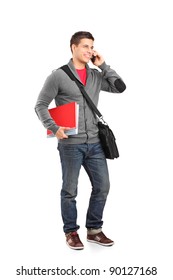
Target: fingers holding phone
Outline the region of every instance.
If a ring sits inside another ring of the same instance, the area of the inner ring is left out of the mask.
[[[92,58],[91,59],[92,63],[96,66],[100,66],[104,61],[104,57],[103,59],[102,54],[101,56],[98,52],[94,51],[93,54]]]

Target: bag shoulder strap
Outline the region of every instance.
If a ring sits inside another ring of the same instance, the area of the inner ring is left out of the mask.
[[[87,101],[90,107],[98,117],[98,118],[103,120],[103,116],[102,115],[93,102],[87,93],[84,88],[84,85],[77,79],[68,66],[69,65],[63,65],[63,66],[59,68],[62,69],[71,79],[71,80],[75,81],[80,90],[84,97]]]

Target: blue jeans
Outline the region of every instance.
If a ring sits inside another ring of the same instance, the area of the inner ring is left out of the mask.
[[[109,177],[106,159],[100,143],[90,144],[67,144],[59,143],[58,148],[60,156],[62,168],[62,177],[63,181],[61,193],[61,212],[64,225],[63,229],[65,233],[73,231],[77,231],[79,229],[79,225],[77,225],[77,214],[76,201],[78,182],[79,173],[82,165],[87,173],[91,182],[92,188],[86,220],[86,228],[92,228],[96,229],[102,227],[103,222],[102,220],[103,212],[110,186]]]

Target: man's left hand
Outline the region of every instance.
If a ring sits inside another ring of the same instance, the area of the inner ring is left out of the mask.
[[[95,56],[94,62],[91,62],[96,66],[100,66],[104,61],[104,59],[102,55],[95,51],[93,53],[94,58]]]

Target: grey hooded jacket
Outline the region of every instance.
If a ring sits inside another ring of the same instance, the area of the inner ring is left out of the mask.
[[[55,134],[59,128],[50,116],[48,111],[48,107],[54,98],[56,106],[62,105],[71,102],[76,101],[79,105],[79,113],[78,134],[70,136],[66,139],[59,140],[59,142],[69,144],[95,143],[99,141],[98,134],[97,119],[89,107],[86,101],[76,83],[70,79],[68,75],[61,69],[56,69],[58,70],[52,72],[47,78],[39,95],[35,106],[35,110],[40,120],[46,129],[50,130]],[[118,74],[113,70],[105,62],[99,67],[101,71],[94,69],[90,68],[88,64],[86,65],[87,73],[87,80],[86,84],[85,89],[96,106],[97,106],[98,102],[99,96],[100,91],[105,91],[115,93],[120,93],[124,91],[126,87],[124,83]],[[76,77],[80,80],[71,59],[68,64],[70,69]]]

